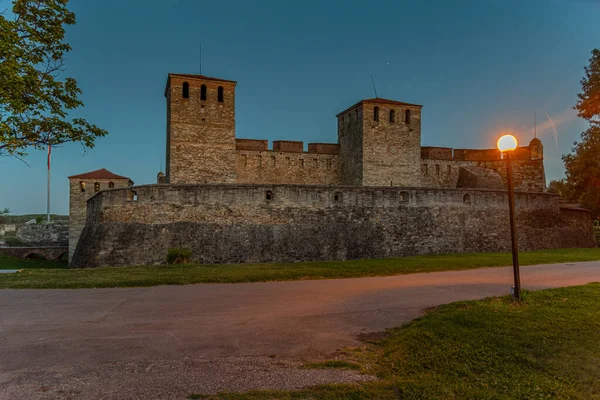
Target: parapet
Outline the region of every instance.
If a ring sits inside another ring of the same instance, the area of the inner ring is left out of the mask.
[[[453,149],[444,147],[421,147],[421,158],[433,159],[442,160],[453,160]]]
[[[303,152],[303,142],[301,141],[287,141],[282,140],[278,141],[273,141],[273,151],[286,152]]]
[[[239,150],[265,151],[268,150],[268,140],[248,139],[236,139],[236,149]]]
[[[339,144],[333,143],[309,143],[308,146],[308,153],[329,154],[339,154]]]

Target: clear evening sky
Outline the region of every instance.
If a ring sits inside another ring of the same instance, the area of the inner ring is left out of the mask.
[[[501,132],[513,131],[524,145],[532,139],[533,113],[537,113],[538,133],[544,144],[547,181],[564,176],[561,158],[588,125],[571,111],[591,49],[600,46],[600,1],[590,0],[489,1],[485,0],[393,1],[292,1],[104,0],[71,0],[70,7],[77,15],[77,24],[68,30],[67,40],[74,49],[68,54],[67,73],[77,80],[83,92],[85,107],[74,113],[109,131],[109,136],[98,140],[95,148],[84,153],[80,144],[69,144],[52,150],[52,212],[68,214],[68,176],[100,168],[131,177],[137,184],[154,183],[159,169],[164,167],[166,118],[164,90],[167,72],[199,73],[199,44],[203,48],[202,74],[238,81],[236,102],[237,136],[247,138],[337,142],[335,114],[363,98],[374,97],[370,74],[374,75],[379,97],[424,105],[422,117],[422,144],[460,148],[492,148]],[[0,159],[0,208],[8,207],[13,213],[44,213],[46,209],[46,153],[32,150],[24,162],[9,158]],[[1,10],[11,4],[5,0],[0,0]],[[557,138],[547,116],[555,122]]]

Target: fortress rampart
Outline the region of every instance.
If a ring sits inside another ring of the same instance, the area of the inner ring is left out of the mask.
[[[227,263],[370,258],[458,252],[509,251],[510,247],[506,192],[492,190],[290,185],[244,185],[215,184],[211,185],[152,185],[102,191],[88,201],[86,224],[72,262],[73,267],[164,263],[168,248],[185,247],[192,251],[194,261],[209,263]],[[595,246],[589,215],[586,211],[571,210],[564,219],[556,194],[516,193],[519,242],[521,250]]]

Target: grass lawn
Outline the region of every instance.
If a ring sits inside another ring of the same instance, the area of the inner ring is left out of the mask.
[[[22,272],[11,274],[0,274],[0,288],[78,288],[123,287],[202,283],[228,283],[341,278],[396,275],[423,272],[472,269],[483,267],[495,267],[511,265],[511,255],[507,253],[477,253],[378,259],[318,262],[210,265],[206,264],[172,265],[129,267],[111,267],[88,269],[29,269],[27,264],[20,261],[0,259],[0,269],[7,265],[14,269],[26,268]],[[520,253],[521,265],[600,260],[600,248],[592,249],[564,249],[527,252]]]
[[[576,287],[525,292],[524,303],[516,304],[507,297],[456,303],[440,307],[402,327],[390,330],[387,338],[360,348],[346,349],[345,361],[359,364],[364,372],[377,376],[380,380],[363,384],[347,385],[325,385],[292,392],[258,391],[240,394],[221,393],[215,396],[193,395],[189,397],[227,400],[292,399],[556,399],[600,399],[600,283]]]
[[[60,269],[67,268],[68,265],[66,260],[64,261],[53,261],[37,259],[34,258],[30,259],[24,259],[8,256],[4,254],[0,253],[0,269],[45,269]]]

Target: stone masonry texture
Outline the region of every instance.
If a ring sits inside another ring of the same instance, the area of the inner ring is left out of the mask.
[[[71,180],[70,253],[73,267],[163,263],[169,247],[185,247],[191,249],[195,262],[254,262],[347,259],[459,252],[506,251],[510,249],[507,212],[506,161],[497,149],[456,149],[444,147],[421,146],[422,106],[378,98],[362,100],[337,115],[337,143],[308,143],[306,149],[303,141],[275,140],[271,144],[262,138],[236,138],[235,103],[236,82],[199,75],[169,74],[165,91],[167,111],[166,174],[157,174],[158,185],[131,187],[127,178],[106,191],[107,181],[100,181],[100,192],[95,194],[93,181],[85,182],[90,192],[80,193],[78,180]],[[556,196],[546,193],[542,142],[534,138],[529,144],[518,147],[511,155],[517,200],[520,249],[524,250],[595,245],[588,211],[578,209],[562,209]]]
[[[510,240],[506,191],[449,189],[423,189],[388,187],[351,187],[284,185],[149,185],[134,187],[138,200],[133,200],[129,189],[112,190],[99,193],[88,201],[87,222],[71,266],[88,267],[165,263],[168,248],[189,248],[192,252],[192,260],[207,263],[225,263],[349,259],[464,252],[510,251]],[[541,193],[517,193],[517,215],[520,250],[530,250],[566,247],[575,244],[582,248],[596,246],[588,211],[568,211],[577,214],[575,219],[562,213],[556,195]]]

